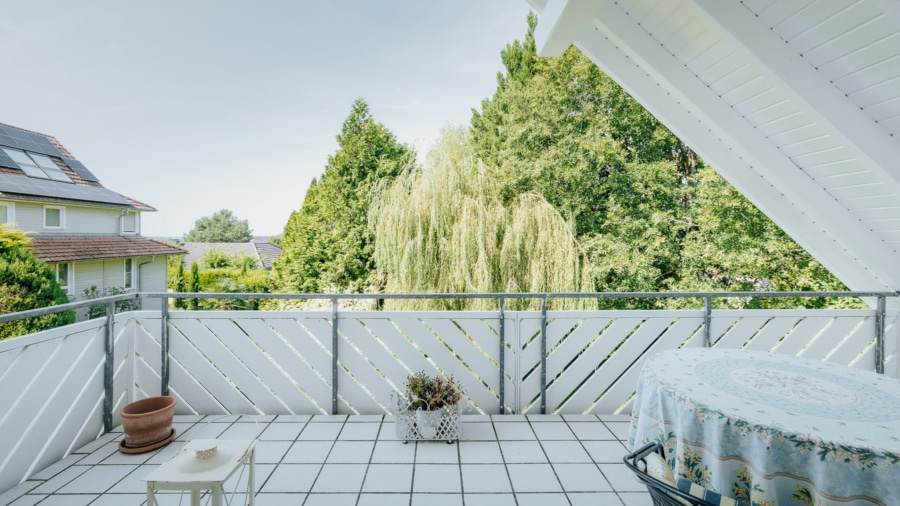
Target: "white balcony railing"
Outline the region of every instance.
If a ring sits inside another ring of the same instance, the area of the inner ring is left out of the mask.
[[[0,491],[6,490],[119,424],[117,411],[133,400],[162,393],[178,397],[178,414],[251,414],[390,413],[390,392],[400,389],[409,373],[422,370],[452,376],[479,413],[628,413],[641,365],[654,352],[676,348],[709,346],[769,351],[834,362],[897,376],[900,330],[897,311],[884,311],[884,294],[877,294],[881,302],[876,310],[861,310],[491,311],[338,311],[336,301],[332,311],[138,311],[102,318],[0,342],[0,431],[7,435],[0,444]],[[18,314],[24,316],[50,312],[50,308]],[[108,305],[130,294],[101,300]],[[17,315],[1,315],[2,322]]]

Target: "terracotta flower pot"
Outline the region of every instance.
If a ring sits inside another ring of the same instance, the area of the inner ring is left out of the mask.
[[[145,446],[164,440],[171,434],[176,398],[169,396],[157,396],[143,399],[126,405],[120,412],[123,423],[125,446],[134,448]]]

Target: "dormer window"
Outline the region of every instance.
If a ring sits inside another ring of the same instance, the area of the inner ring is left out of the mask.
[[[2,147],[3,151],[12,159],[27,176],[35,178],[48,179],[58,181],[71,183],[73,182],[48,156],[6,147]]]

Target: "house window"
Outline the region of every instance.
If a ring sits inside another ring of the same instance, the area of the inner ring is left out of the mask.
[[[0,202],[0,224],[14,223],[15,219],[14,204],[10,203]]]
[[[137,213],[133,212],[129,212],[122,216],[122,234],[133,234],[137,233]]]
[[[35,178],[50,179],[57,181],[74,183],[50,158],[45,155],[33,153],[6,147],[2,147],[3,151],[12,159],[27,176]]]
[[[44,229],[65,229],[65,208],[60,206],[44,206]]]
[[[71,263],[60,263],[55,265],[56,280],[59,285],[68,295],[72,295],[72,283],[73,271]]]
[[[133,283],[133,259],[128,258],[124,260],[124,289],[130,289],[134,288]]]

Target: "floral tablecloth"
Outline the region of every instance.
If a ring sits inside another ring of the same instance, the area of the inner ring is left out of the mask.
[[[632,449],[651,441],[663,443],[670,466],[680,475],[721,493],[759,505],[879,505],[900,504],[900,380],[849,367],[787,356],[738,350],[689,349],[664,352],[650,358],[642,370],[634,403],[629,444]]]

